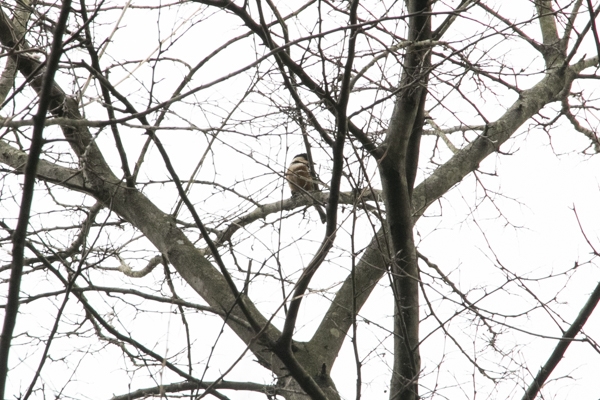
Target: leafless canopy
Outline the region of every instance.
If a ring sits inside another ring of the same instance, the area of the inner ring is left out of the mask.
[[[309,1],[233,0],[48,2],[0,0],[0,233],[4,322],[0,347],[0,398],[108,398],[119,399],[189,397],[297,399],[383,398],[413,400],[424,398],[533,398],[560,393],[570,372],[553,372],[574,340],[598,359],[600,347],[583,329],[600,297],[600,286],[577,287],[577,281],[598,282],[594,265],[600,244],[576,206],[570,215],[586,258],[571,257],[569,265],[526,266],[504,261],[503,240],[522,231],[509,210],[529,207],[499,183],[505,165],[526,165],[523,175],[535,171],[536,159],[519,164],[517,150],[533,147],[533,154],[568,152],[594,168],[600,148],[597,85],[600,46],[595,21],[600,5],[590,0],[509,2],[495,1]],[[284,178],[288,163],[299,153],[306,153],[318,190],[291,196]],[[538,340],[546,347],[532,360],[525,346]],[[488,226],[502,226],[508,233],[497,241]],[[458,260],[445,258],[445,246],[462,255]],[[326,221],[322,226],[314,205],[326,210]],[[465,231],[464,241],[451,245]]]

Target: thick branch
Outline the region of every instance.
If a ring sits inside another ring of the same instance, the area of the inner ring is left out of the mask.
[[[143,233],[161,253],[165,255],[191,287],[212,307],[229,312],[237,300],[231,294],[223,277],[214,267],[194,246],[177,226],[170,216],[161,211],[147,198],[137,190],[124,187],[111,171],[86,127],[61,126],[66,138],[84,166],[82,172],[85,178],[85,187],[90,187],[87,191]],[[72,98],[67,96],[57,84],[53,82],[49,108],[56,117],[81,118],[76,101]],[[230,323],[231,327],[245,343],[249,344],[254,353],[264,365],[278,364],[269,355],[269,349],[256,342],[254,332],[236,323]],[[14,55],[19,72],[29,78],[30,85],[38,92],[42,86],[42,80],[38,75],[30,76],[32,72],[37,71],[39,63],[36,59],[21,55]],[[11,48],[16,45],[11,34],[12,28],[4,12],[0,9],[0,43]],[[262,326],[268,326],[264,333],[274,340],[279,336],[279,332],[262,315],[250,301],[246,300],[253,317]],[[19,157],[11,147],[0,141],[3,150],[8,150],[6,157],[13,160]],[[233,312],[239,318],[245,318],[238,310]],[[281,373],[280,366],[273,369],[274,373]],[[64,177],[65,169],[58,170]],[[4,151],[0,156],[5,157]]]
[[[519,127],[549,103],[560,100],[562,91],[570,85],[571,81],[581,70],[597,63],[597,57],[576,64],[564,73],[555,70],[547,75],[531,89],[524,90],[521,95],[498,120],[489,124],[482,135],[460,150],[415,188],[412,195],[413,219],[415,223],[431,204],[438,200],[465,177],[478,168],[480,162],[495,151],[515,133]],[[337,293],[321,324],[310,342],[311,346],[317,346],[319,355],[328,365],[332,365],[351,325],[351,319],[349,312],[352,308],[352,280],[350,275]],[[356,274],[361,278],[356,280],[357,306],[357,313],[376,284],[385,273],[389,260],[385,258],[386,250],[382,249],[383,233],[381,229],[372,240],[357,266]],[[327,347],[320,347],[326,343]]]
[[[67,188],[89,194],[93,194],[90,187],[86,187],[81,171],[60,166],[42,159],[39,162],[37,170],[37,178],[42,179],[48,182],[55,183]],[[24,173],[27,153],[13,147],[4,141],[0,139],[0,163],[7,165],[13,168],[16,173]]]

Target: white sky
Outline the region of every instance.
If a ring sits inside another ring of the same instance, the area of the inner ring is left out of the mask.
[[[581,155],[589,141],[563,121],[549,135],[526,125],[501,150],[511,155],[492,155],[481,164],[478,176],[494,201],[482,200],[482,188],[471,174],[429,209],[416,228],[419,250],[442,269],[474,302],[504,279],[498,264],[532,279],[554,273],[557,277],[527,284],[541,300],[548,301],[564,286],[552,307],[563,319],[562,328],[568,327],[598,282],[598,267],[575,219],[574,207],[589,241],[600,251],[600,162],[598,156]],[[508,354],[503,358],[484,346],[490,334],[462,315],[449,324],[450,332],[489,369],[511,371],[515,378],[497,386],[474,371],[451,342],[437,331],[422,348],[423,385],[431,389],[437,384],[445,398],[521,398],[523,381],[528,384],[557,342],[499,327],[499,347]],[[112,345],[97,354],[88,354],[106,344],[70,338],[53,345],[54,359],[78,349],[73,359],[54,363],[42,373],[42,382],[58,390],[69,381],[66,393],[79,393],[78,398],[102,399],[132,390],[155,385],[144,368],[128,375],[121,370],[126,361]],[[281,196],[281,176],[264,172],[278,170],[303,147],[297,136],[264,138],[258,160],[274,159],[267,169],[245,156],[258,149],[249,141],[218,143],[218,154],[197,178],[232,184],[256,177],[234,187],[253,195],[258,181],[267,188],[257,195],[259,201],[274,201]],[[363,366],[363,399],[385,398],[392,359],[389,335],[375,324],[391,326],[391,300],[385,277],[360,314],[372,322],[361,323],[358,335]],[[598,399],[597,372],[600,366],[600,355],[584,343],[574,343],[551,378],[568,374],[571,378],[549,383],[548,396],[557,399]],[[156,13],[129,10],[103,59],[104,67],[125,58],[144,60],[154,57],[157,44]],[[178,316],[152,307],[137,315],[121,303],[115,311],[122,321],[130,317],[130,325],[116,328],[137,333],[147,346],[161,353],[181,351],[184,336]],[[166,125],[207,127],[247,88],[249,79],[243,75],[202,92],[173,109],[178,113]],[[209,19],[186,31],[188,24],[177,32],[184,35],[172,48],[191,65],[213,50],[223,38],[237,35],[230,19]],[[298,216],[283,221],[284,245],[305,236],[302,248],[290,247],[284,266],[293,279],[310,258],[312,250],[322,238],[324,227]],[[181,177],[189,176],[206,144],[204,135],[195,130],[160,132]],[[224,56],[210,63],[192,83],[195,87],[248,64],[255,56],[247,44],[231,46]],[[41,346],[18,346],[29,339],[17,338],[11,361],[17,365],[9,378],[14,392],[24,391],[37,365]],[[206,361],[222,326],[219,318],[190,313],[196,363]],[[301,310],[297,338],[306,340],[313,333],[337,285],[307,297]],[[237,359],[244,346],[226,328],[214,350],[206,379],[214,379]],[[331,374],[344,400],[355,397],[355,368],[350,341],[346,342]],[[507,285],[507,291],[482,302],[482,308],[510,313],[522,312],[534,304],[516,285]],[[35,304],[22,307],[17,330],[31,334],[49,329],[56,311],[47,301],[41,311]],[[130,76],[116,71],[111,80],[127,79],[118,87],[142,105],[148,100],[142,87],[150,81],[149,64],[145,63]],[[507,323],[538,335],[560,337],[561,331],[546,313],[539,311]],[[187,70],[179,63],[157,68],[155,97],[166,100]],[[262,225],[259,221],[246,230],[256,237],[240,244],[238,250],[253,257],[275,245],[275,233],[259,235]],[[225,379],[271,383],[270,376],[248,356]],[[317,274],[314,288],[328,288],[346,278],[347,260],[335,259]],[[165,38],[185,17],[198,22],[197,5],[162,13],[160,37]],[[265,313],[280,305],[280,287],[256,284],[250,295]],[[510,47],[513,65],[540,70],[539,59],[512,43],[488,45],[501,55]],[[238,200],[227,197],[211,196],[206,203],[201,189],[190,193],[199,210],[219,213]],[[163,281],[162,268],[157,268],[152,275],[136,280],[105,274],[106,283],[139,285],[158,290]],[[456,125],[456,118],[476,122],[472,109],[456,107],[456,115],[436,108],[435,121],[444,127]],[[499,97],[490,96],[481,107],[493,121],[515,97],[500,90]],[[172,210],[175,194],[158,185],[144,190],[164,211]],[[55,279],[24,281],[23,291],[31,293],[57,289]],[[430,173],[433,138],[424,138],[421,179]],[[97,139],[117,172],[119,165],[107,130]],[[144,178],[169,179],[157,158],[144,169]],[[126,146],[133,148],[146,141],[138,129],[123,130]],[[328,156],[322,151],[314,150],[322,179],[329,176]],[[441,317],[453,314],[454,308],[437,297],[432,304]],[[592,338],[600,329],[598,310],[583,328]],[[112,231],[106,242],[123,243],[135,233]],[[96,103],[85,109],[90,120],[105,118]],[[36,212],[53,206],[48,196],[36,196]],[[224,392],[233,399],[265,398],[262,394],[236,394]],[[585,81],[580,88],[593,98],[595,82]],[[522,77],[518,86],[526,88],[540,77]],[[129,248],[142,252],[149,245],[141,239]],[[88,297],[106,310],[110,305],[91,293]],[[423,337],[435,326],[427,319],[421,328]],[[582,265],[568,277],[561,275],[577,262]],[[371,233],[363,226],[364,236],[356,239],[364,245]],[[14,205],[3,204],[1,210],[7,218]],[[347,250],[348,238],[339,237],[339,247]],[[135,269],[144,266],[145,259],[130,262]],[[463,141],[457,133],[449,137],[458,146]],[[164,382],[180,381],[167,371]],[[105,266],[117,266],[117,259],[108,259]],[[85,94],[94,97],[97,90],[91,86]],[[195,295],[179,285],[184,294],[193,299]],[[2,262],[9,257],[7,249],[2,249]],[[353,106],[372,101],[359,98]],[[64,198],[79,202],[75,196],[64,194]],[[535,33],[536,24],[523,28]],[[465,30],[476,22],[462,22]],[[543,113],[551,118],[554,114],[550,108]],[[527,373],[515,360],[527,364]],[[106,19],[116,21],[117,11]],[[266,105],[253,104],[262,112]],[[131,300],[146,310],[145,303]],[[444,360],[439,372],[434,368]],[[75,303],[70,311],[79,312]],[[448,89],[436,88],[436,94]]]

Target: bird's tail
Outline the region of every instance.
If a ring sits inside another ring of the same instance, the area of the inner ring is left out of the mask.
[[[314,206],[318,213],[322,222],[322,223],[326,223],[327,220],[325,211],[323,209],[320,205],[315,203]]]

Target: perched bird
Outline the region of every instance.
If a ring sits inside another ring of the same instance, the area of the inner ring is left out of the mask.
[[[295,155],[285,175],[286,180],[287,180],[293,197],[301,196],[304,193],[318,190],[317,184],[311,174],[308,158],[306,153]],[[319,214],[322,222],[326,223],[326,214],[320,205],[315,203],[314,206]]]
[[[287,179],[293,197],[305,192],[309,192],[317,190],[317,185],[313,180],[311,175],[309,163],[306,152],[302,154],[299,154],[294,157],[286,173],[286,181]]]

